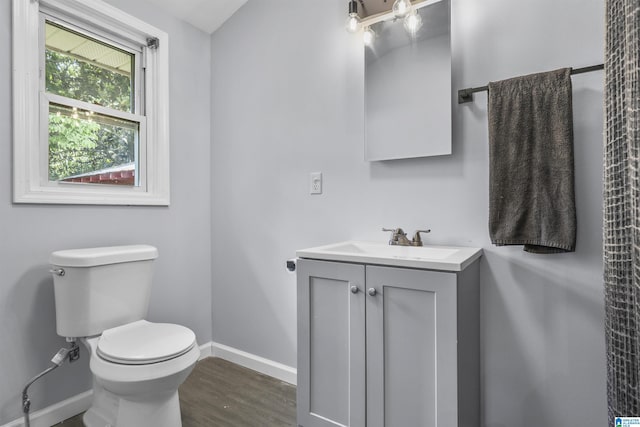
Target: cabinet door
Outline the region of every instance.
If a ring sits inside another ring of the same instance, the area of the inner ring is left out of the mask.
[[[367,427],[386,427],[409,426],[432,427],[457,426],[456,291],[456,275],[452,273],[395,268],[366,266],[367,401]]]
[[[365,427],[365,359],[364,266],[358,265],[300,259],[297,264],[298,302],[298,370],[297,403],[298,424],[305,427],[336,426]]]

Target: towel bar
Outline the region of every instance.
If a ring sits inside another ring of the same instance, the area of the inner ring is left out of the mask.
[[[458,92],[458,102],[459,104],[473,101],[473,93],[488,91],[488,86],[480,86],[480,87],[460,89]],[[604,69],[604,64],[595,65],[581,68],[572,69],[571,74],[572,75],[590,72]]]

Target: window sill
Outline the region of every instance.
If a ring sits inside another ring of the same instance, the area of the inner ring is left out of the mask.
[[[169,194],[156,194],[148,192],[136,191],[130,188],[120,189],[115,186],[108,186],[113,188],[104,188],[104,185],[88,186],[87,184],[79,184],[77,189],[71,188],[56,188],[42,187],[20,192],[14,192],[14,203],[19,204],[59,204],[94,205],[169,206],[170,202]]]

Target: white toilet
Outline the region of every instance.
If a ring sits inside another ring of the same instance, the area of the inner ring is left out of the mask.
[[[57,328],[58,335],[69,338],[80,338],[90,352],[90,368],[94,378],[92,407],[83,416],[84,425],[91,427],[181,427],[178,387],[188,376],[201,354],[193,332],[187,328],[176,324],[154,323],[143,320],[147,313],[151,285],[153,260],[158,257],[157,248],[146,245],[124,246],[56,251],[51,254],[50,261],[53,267]]]

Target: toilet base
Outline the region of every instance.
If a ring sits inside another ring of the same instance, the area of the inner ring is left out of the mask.
[[[94,398],[92,406],[83,416],[83,424],[88,427],[178,427],[182,426],[181,419],[178,391],[166,391],[148,396],[143,400],[130,400],[115,395],[94,383]]]
[[[185,353],[172,359],[147,365],[127,365],[113,363],[99,358],[96,349],[100,337],[82,338],[90,354],[90,368],[93,375],[93,403],[82,419],[86,427],[182,427],[178,393],[178,389],[192,371],[200,355],[200,350],[196,343]]]

